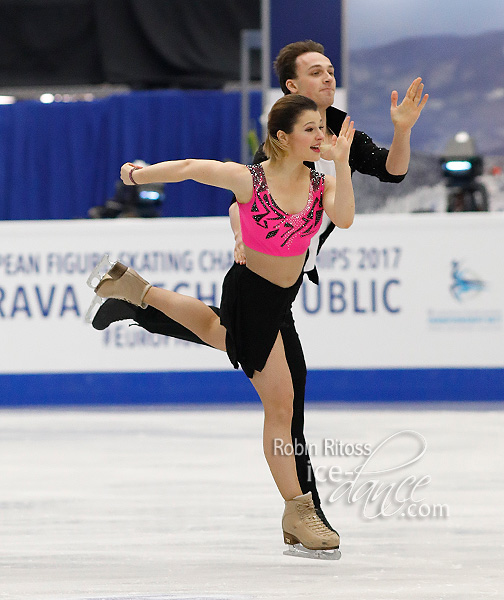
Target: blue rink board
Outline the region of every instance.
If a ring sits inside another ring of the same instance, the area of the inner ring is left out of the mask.
[[[45,406],[109,406],[181,404],[238,404],[258,401],[255,391],[243,373],[239,372],[190,372],[31,374],[0,374],[0,407]],[[499,401],[504,400],[504,369],[412,369],[350,370],[314,370],[309,372],[306,397],[308,402],[380,402]]]

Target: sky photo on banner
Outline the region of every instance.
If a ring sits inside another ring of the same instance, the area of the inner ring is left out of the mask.
[[[413,3],[396,0],[347,0],[348,41],[350,50],[370,48],[421,36],[446,34],[466,36],[504,29],[504,2],[500,0],[486,0],[465,3],[458,0],[425,0]]]

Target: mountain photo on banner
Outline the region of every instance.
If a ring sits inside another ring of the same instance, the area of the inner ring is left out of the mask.
[[[504,25],[503,30],[471,36],[439,35],[405,39],[375,48],[354,50],[350,53],[349,92],[349,111],[357,126],[361,125],[379,143],[390,144],[392,135],[389,108],[390,91],[397,89],[401,98],[413,79],[420,75],[430,96],[428,103],[413,131],[412,149],[439,154],[444,151],[447,141],[461,130],[467,131],[476,140],[478,151],[485,155],[504,155]]]

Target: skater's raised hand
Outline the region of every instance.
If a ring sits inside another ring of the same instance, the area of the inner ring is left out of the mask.
[[[424,87],[421,77],[417,77],[409,87],[402,102],[398,105],[398,93],[395,89],[391,95],[391,110],[390,108],[391,117],[394,127],[406,132],[411,129],[419,118],[420,114],[428,100],[429,94],[422,95]]]
[[[321,146],[322,154],[322,158],[333,161],[336,163],[348,163],[350,150],[355,131],[354,124],[348,115],[344,121],[338,136],[334,135],[333,136],[330,144],[325,144]]]
[[[355,131],[353,122],[348,116],[344,121],[338,136],[334,135],[330,144],[325,145],[323,149],[323,159],[334,161],[336,172],[336,178],[326,176],[323,203],[324,210],[334,224],[341,228],[348,228],[352,225],[355,209],[355,203],[353,189],[350,176],[349,155]]]

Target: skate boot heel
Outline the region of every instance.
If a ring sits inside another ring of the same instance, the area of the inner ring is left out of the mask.
[[[298,539],[294,536],[283,531],[283,536],[285,545],[290,545],[292,546],[300,543]]]
[[[95,288],[95,292],[102,286],[104,282],[111,279],[113,280],[117,280],[124,275],[128,269],[125,265],[117,261],[107,272],[101,279]]]
[[[95,267],[90,274],[88,278],[86,284],[94,290],[99,283],[102,278],[110,269],[114,267],[114,263],[111,262],[108,254],[104,254],[101,258],[99,263]]]

